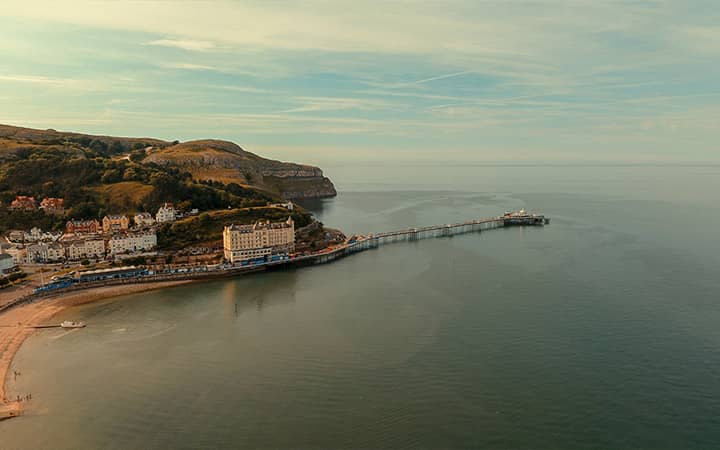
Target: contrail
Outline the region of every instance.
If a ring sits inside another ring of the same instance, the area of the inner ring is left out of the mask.
[[[432,81],[444,79],[451,78],[464,75],[469,74],[475,73],[475,71],[463,71],[461,72],[453,73],[429,78],[420,80],[413,82],[413,84],[421,84]]]

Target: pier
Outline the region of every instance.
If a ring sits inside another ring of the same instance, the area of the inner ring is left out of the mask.
[[[544,226],[550,222],[544,215],[530,214],[522,210],[518,212],[507,212],[502,216],[484,219],[478,219],[457,223],[433,225],[417,228],[410,228],[387,232],[359,236],[349,239],[346,243],[331,250],[324,254],[308,256],[304,258],[313,258],[315,263],[326,263],[343,256],[361,251],[377,248],[382,245],[398,242],[413,241],[424,239],[449,237],[462,234],[473,233],[511,226]]]
[[[416,228],[411,228],[400,230],[369,235],[368,238],[372,242],[370,247],[377,247],[381,245],[402,241],[416,241],[422,239],[446,237],[462,234],[478,232],[499,228],[504,226],[504,220],[496,218],[491,219],[475,220],[459,223],[435,225]]]
[[[29,325],[25,325],[19,324],[21,325],[0,325],[0,328],[14,328],[18,327],[28,329],[46,329],[61,328],[68,329],[83,328],[81,327],[65,327],[61,324],[49,324]]]

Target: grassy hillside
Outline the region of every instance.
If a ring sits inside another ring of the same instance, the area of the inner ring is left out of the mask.
[[[9,203],[17,195],[65,197],[70,216],[82,217],[98,215],[107,212],[124,212],[134,210],[154,210],[164,201],[185,202],[183,206],[204,209],[246,206],[270,199],[332,196],[336,193],[331,181],[316,167],[267,159],[246,151],[234,143],[217,140],[201,140],[182,143],[149,138],[98,136],[51,130],[42,130],[0,125],[0,205]]]
[[[142,205],[147,199],[151,197],[155,189],[154,186],[135,181],[125,181],[91,188],[100,199],[104,199],[108,209],[118,212],[132,212],[137,211],[136,205]]]
[[[266,193],[236,185],[227,185],[217,182],[212,183],[195,181],[189,173],[181,173],[176,168],[138,163],[127,159],[117,160],[110,158],[94,157],[90,154],[36,147],[28,149],[0,164],[0,201],[7,206],[16,195],[29,195],[37,197],[63,197],[69,210],[68,215],[76,217],[95,217],[110,213],[137,211],[154,211],[165,201],[178,203],[184,208],[198,208],[202,210],[258,205],[278,198]]]
[[[37,225],[46,228],[60,228],[66,218],[46,217],[41,211],[27,212],[9,210],[8,206],[17,195],[33,196],[37,198],[54,197],[64,198],[67,211],[66,217],[85,218],[99,218],[109,213],[128,213],[138,211],[155,211],[163,202],[172,202],[184,209],[197,208],[201,211],[256,206],[279,200],[279,196],[251,186],[198,179],[174,166],[142,161],[148,147],[174,145],[167,142],[150,139],[96,137],[51,131],[42,131],[0,126],[0,233],[12,228],[26,228]]]
[[[83,148],[90,149],[99,154],[109,155],[129,152],[130,150],[145,148],[151,146],[161,148],[175,144],[174,143],[152,138],[134,138],[88,135],[69,132],[60,132],[52,129],[42,130],[11,126],[0,124],[0,155],[11,153],[19,149],[43,146],[49,149]]]

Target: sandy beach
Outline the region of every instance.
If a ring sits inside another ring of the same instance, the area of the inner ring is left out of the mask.
[[[27,327],[32,326],[52,324],[51,319],[58,314],[70,307],[99,300],[190,283],[191,281],[171,281],[154,283],[100,287],[68,294],[61,296],[44,298],[37,301],[14,308],[0,314],[0,401],[0,420],[16,416],[22,413],[23,405],[22,398],[19,403],[16,398],[9,398],[8,385],[14,377],[10,370],[14,356],[20,348],[25,339],[37,330]]]

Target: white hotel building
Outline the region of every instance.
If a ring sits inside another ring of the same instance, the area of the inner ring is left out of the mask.
[[[230,225],[225,227],[223,232],[224,254],[225,258],[232,263],[273,254],[288,252],[294,248],[295,232],[292,217],[284,222],[271,223],[267,221],[260,221],[252,225]]]

